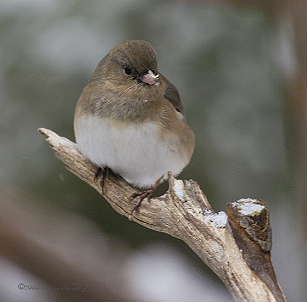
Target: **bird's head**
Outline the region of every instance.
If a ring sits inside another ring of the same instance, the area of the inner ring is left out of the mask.
[[[96,69],[93,78],[102,80],[103,81],[109,81],[120,85],[136,83],[147,86],[159,86],[159,80],[158,65],[155,51],[149,42],[141,40],[129,40],[124,42],[123,42],[114,48],[101,60]]]

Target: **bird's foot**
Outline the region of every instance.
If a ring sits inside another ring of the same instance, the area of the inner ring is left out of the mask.
[[[138,198],[139,198],[137,202],[132,211],[132,215],[137,212],[141,205],[144,199],[148,199],[149,202],[155,190],[152,188],[149,189],[141,192],[137,192],[131,195],[131,199],[134,200]]]
[[[138,200],[131,213],[132,216],[138,211],[144,199],[146,199],[150,202],[152,196],[157,189],[160,185],[164,177],[165,176],[161,176],[155,183],[152,187],[144,191],[140,192],[133,193],[131,196],[131,199],[134,200],[138,198]]]
[[[104,193],[105,193],[104,189],[105,185],[105,181],[106,179],[109,175],[111,171],[110,168],[106,167],[98,167],[94,177],[94,181],[97,182],[99,179],[100,183],[100,186],[103,194]]]

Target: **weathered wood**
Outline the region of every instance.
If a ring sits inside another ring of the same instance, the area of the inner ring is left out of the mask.
[[[105,180],[103,193],[99,181],[95,181],[95,175],[97,168],[78,151],[76,144],[65,138],[59,136],[51,130],[40,128],[39,132],[46,136],[47,141],[57,157],[64,163],[67,169],[94,188],[103,196],[116,212],[127,217],[131,220],[151,229],[168,234],[184,241],[217,275],[224,283],[231,293],[236,301],[264,302],[277,301],[287,301],[278,284],[270,258],[270,232],[268,211],[264,203],[256,200],[246,200],[230,203],[228,207],[228,213],[230,217],[230,225],[227,221],[227,215],[223,212],[215,212],[197,183],[192,180],[178,180],[170,175],[169,180],[169,190],[163,195],[153,199],[149,202],[144,200],[140,209],[132,215],[135,204],[131,198],[132,194],[139,191],[132,187],[119,177],[111,175]],[[243,202],[245,208],[250,206],[249,211],[244,211],[240,208]],[[248,225],[248,230],[241,225],[246,226],[246,221],[254,222]],[[250,237],[254,232],[258,232],[255,238]],[[256,204],[260,205],[253,211]],[[266,234],[260,232],[266,230]],[[256,215],[259,219],[255,220]]]

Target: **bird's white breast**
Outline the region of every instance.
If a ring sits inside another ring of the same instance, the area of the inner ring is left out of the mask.
[[[81,116],[75,123],[75,134],[78,147],[80,151],[94,163],[102,167],[107,166],[127,180],[130,183],[142,187],[148,187],[154,184],[158,179],[169,171],[176,175],[183,169],[188,162],[188,158],[183,158],[179,150],[180,146],[179,139],[176,135],[170,134],[161,139],[161,129],[159,125],[153,122],[135,123],[120,123],[114,120],[106,119],[90,116]]]

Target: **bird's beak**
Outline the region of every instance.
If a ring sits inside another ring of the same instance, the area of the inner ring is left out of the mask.
[[[156,76],[150,69],[147,73],[142,76],[141,76],[140,80],[144,83],[148,84],[149,85],[154,85],[158,83],[159,75],[157,74]]]

